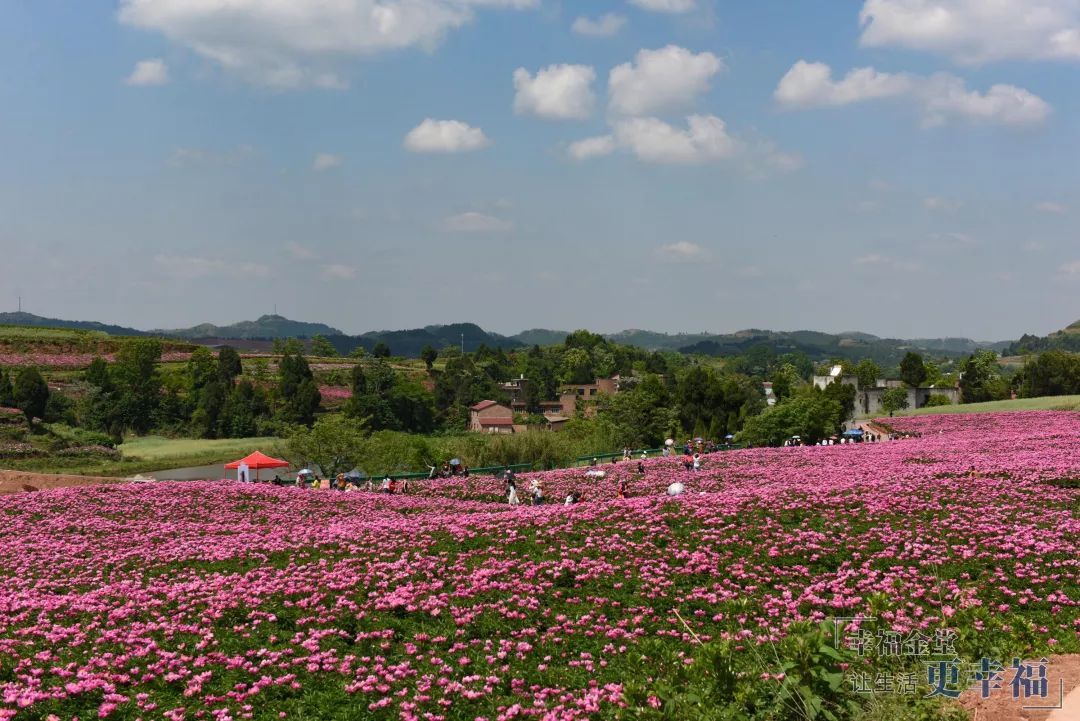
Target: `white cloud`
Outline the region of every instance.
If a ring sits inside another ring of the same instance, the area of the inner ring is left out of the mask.
[[[312,169],[319,172],[342,166],[344,161],[342,157],[338,155],[327,153],[318,153],[314,158],[312,164]]]
[[[680,241],[670,244],[661,246],[656,249],[656,254],[661,260],[674,263],[687,263],[704,262],[708,260],[710,256],[704,248],[694,243],[686,241]]]
[[[936,211],[953,211],[958,210],[961,205],[959,201],[938,196],[930,196],[923,199],[923,205],[927,210]]]
[[[917,271],[921,268],[917,263],[878,254],[871,254],[857,258],[853,261],[853,265],[864,268],[892,270],[896,271],[909,272]]]
[[[645,10],[649,11],[667,13],[683,13],[692,10],[696,7],[696,0],[629,0],[631,4]]]
[[[861,45],[872,47],[895,46],[944,55],[959,63],[974,64],[1006,59],[1055,60],[1080,60],[1080,4],[1075,0],[866,0],[859,16],[863,29]]]
[[[1030,240],[1026,242],[1022,247],[1025,252],[1038,252],[1044,250],[1046,246],[1045,242]]]
[[[294,259],[299,260],[311,260],[317,258],[317,256],[313,250],[309,247],[296,242],[288,243],[287,250]]]
[[[455,120],[436,120],[428,118],[406,135],[403,146],[408,150],[419,153],[453,153],[475,151],[489,146],[491,142],[480,128],[474,128],[463,122]]]
[[[442,228],[450,232],[477,233],[508,232],[513,230],[513,224],[506,220],[493,216],[477,212],[466,212],[445,218],[442,222]]]
[[[923,125],[929,127],[941,125],[953,120],[962,120],[1018,126],[1039,124],[1049,116],[1051,108],[1044,100],[1022,88],[1004,84],[993,85],[986,93],[968,89],[963,79],[945,72],[928,77],[905,74],[881,73],[870,67],[852,70],[839,81],[833,79],[829,65],[799,60],[781,79],[773,95],[781,106],[791,109],[840,106],[887,98],[902,99],[915,105],[921,112]]]
[[[356,278],[358,273],[357,269],[351,266],[340,264],[329,264],[322,267],[321,277],[324,280],[330,281],[335,280],[352,280]]]
[[[1035,210],[1041,213],[1047,214],[1062,215],[1068,211],[1065,206],[1058,203],[1047,201],[1036,203]]]
[[[611,37],[619,33],[626,22],[626,17],[613,13],[607,13],[596,19],[592,19],[584,16],[576,18],[571,28],[574,33],[588,37]]]
[[[125,80],[126,84],[133,86],[158,86],[167,84],[169,80],[168,68],[163,59],[155,58],[138,61],[131,73]]]
[[[592,115],[595,99],[591,86],[596,76],[592,66],[561,64],[549,66],[538,71],[534,77],[524,68],[518,68],[513,75],[515,90],[514,112],[520,115],[532,114],[543,118],[560,120],[585,119]]]
[[[710,79],[725,68],[724,63],[712,53],[704,52],[697,54],[679,46],[670,45],[657,50],[641,50],[636,54],[634,62],[621,64],[612,69],[609,76],[610,110],[623,115],[642,115],[679,109],[691,106],[697,96],[708,90]]]
[[[1059,272],[1067,276],[1075,278],[1080,278],[1080,260],[1065,263],[1059,266]]]
[[[716,116],[691,115],[687,119],[687,130],[682,130],[656,118],[632,118],[619,121],[614,128],[614,135],[619,145],[628,148],[641,160],[664,164],[695,164],[720,160],[731,157],[740,149],[739,143],[728,134],[724,121]]]
[[[878,72],[872,68],[853,69],[840,81],[833,81],[831,68],[823,63],[799,60],[781,79],[774,94],[775,99],[782,105],[790,108],[838,106],[874,99],[900,96],[911,90],[911,80],[906,76]]]
[[[567,151],[569,156],[576,160],[583,160],[591,158],[610,154],[616,149],[617,145],[614,136],[610,135],[599,136],[585,139],[570,144]]]
[[[270,270],[266,265],[252,262],[243,262],[233,263],[218,259],[211,259],[199,257],[158,254],[153,260],[155,266],[163,273],[170,276],[189,280],[213,276],[226,275],[263,278],[270,276]]]
[[[334,66],[343,59],[408,48],[433,49],[447,33],[471,22],[477,10],[488,8],[526,9],[539,6],[539,0],[338,0],[318,2],[291,2],[280,0],[121,0],[118,18],[125,25],[156,31],[234,74],[252,82],[282,88],[308,87],[341,88],[347,83],[334,72]]]
[[[689,165],[717,162],[738,157],[745,162],[748,173],[752,176],[766,176],[774,172],[789,173],[802,168],[803,160],[800,154],[783,152],[770,140],[743,141],[730,134],[724,121],[714,115],[691,115],[686,120],[686,129],[677,127],[655,117],[619,119],[613,123],[611,134],[582,139],[569,145],[566,152],[569,157],[579,161],[610,154],[618,150],[628,151],[644,162],[679,165]]]

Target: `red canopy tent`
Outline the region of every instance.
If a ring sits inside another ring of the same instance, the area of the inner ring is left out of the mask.
[[[266,455],[259,451],[257,451],[241,459],[224,465],[226,469],[238,469],[241,465],[245,465],[250,469],[256,469],[256,482],[258,479],[258,470],[265,468],[282,468],[291,465],[288,461],[273,458]]]

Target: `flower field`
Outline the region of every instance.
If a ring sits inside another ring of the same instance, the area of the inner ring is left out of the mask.
[[[796,672],[811,686],[813,669],[800,666],[811,622],[866,614],[899,632],[957,629],[957,651],[965,658],[1077,652],[1080,648],[1080,414],[1041,412],[896,419],[895,426],[924,436],[890,443],[733,451],[707,456],[703,471],[687,473],[675,459],[650,459],[641,477],[634,462],[610,467],[603,481],[586,481],[581,468],[540,474],[549,500],[583,490],[585,503],[513,508],[499,502],[502,483],[490,478],[432,482],[405,497],[210,483],[103,486],[0,497],[0,718],[353,719],[662,718],[690,718],[668,706],[695,678],[706,679],[716,698],[763,711],[743,718],[803,718],[779,707],[766,716],[768,699],[782,698]],[[861,660],[830,652],[831,673]],[[686,484],[687,493],[672,500],[663,491],[675,480]],[[729,689],[719,682],[726,663],[737,669]],[[618,480],[625,480],[629,498],[617,499]],[[850,719],[838,704],[829,712]]]

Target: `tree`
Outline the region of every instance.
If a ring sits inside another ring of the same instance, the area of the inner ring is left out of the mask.
[[[799,436],[804,442],[813,443],[838,433],[843,419],[843,409],[839,403],[826,397],[824,393],[814,388],[810,388],[752,418],[748,419],[744,428],[739,435],[739,440],[753,446],[777,446],[794,436]]]
[[[359,359],[365,358],[368,354],[365,347],[361,345],[358,345],[350,351],[349,356],[350,358]]]
[[[855,403],[857,392],[855,386],[837,381],[828,385],[823,392],[826,397],[838,403],[841,407],[843,411],[843,418],[850,418],[854,416]]]
[[[912,387],[920,387],[925,381],[928,374],[922,356],[914,352],[908,351],[900,362],[900,375],[902,380],[908,385]]]
[[[421,352],[420,357],[424,362],[429,373],[432,371],[434,363],[438,357],[438,352],[430,345],[425,345]]]
[[[121,347],[111,373],[116,390],[117,418],[118,422],[140,434],[146,433],[151,427],[161,396],[161,385],[157,370],[157,364],[161,357],[162,347],[157,339],[136,339],[125,343]]]
[[[13,389],[13,398],[16,408],[23,412],[28,424],[32,427],[34,417],[43,418],[49,397],[49,390],[48,386],[38,370],[32,367],[25,367],[17,373]]]
[[[91,362],[87,370],[84,375],[84,379],[91,385],[103,391],[107,392],[113,390],[108,363],[102,357],[95,357]]]
[[[1071,354],[1060,350],[1050,350],[1033,357],[1029,357],[1025,365],[1022,376],[1021,392],[1024,397],[1035,397],[1079,394],[1080,390],[1080,355]]]
[[[877,387],[877,381],[881,376],[881,368],[871,359],[863,359],[856,365],[855,370],[859,390],[868,390]]]
[[[572,347],[563,354],[561,366],[561,377],[564,383],[573,384],[585,384],[593,382],[596,378],[593,368],[592,357],[587,349],[580,347]]]
[[[189,392],[197,395],[208,384],[217,380],[219,373],[219,365],[210,349],[204,346],[200,346],[194,350],[189,358],[186,369]]]
[[[909,407],[908,392],[906,388],[902,387],[897,387],[886,390],[882,395],[881,404],[882,410],[888,412],[891,418],[894,412],[905,409]]]
[[[259,419],[265,416],[267,412],[267,405],[264,393],[249,381],[243,380],[232,389],[221,411],[219,421],[219,435],[223,437],[243,438],[257,435]]]
[[[314,381],[314,377],[306,360],[301,353],[283,355],[279,365],[279,394],[282,401],[281,416],[284,421],[311,426],[314,416],[321,402],[321,396]]]
[[[221,378],[227,385],[232,386],[235,379],[243,374],[243,370],[242,361],[238,352],[230,346],[225,345],[219,350],[218,357],[218,362],[219,374]]]
[[[372,355],[376,358],[389,358],[391,355],[391,349],[384,341],[378,341],[374,346],[372,350]]]
[[[773,374],[771,380],[773,387],[773,391],[777,398],[780,399],[791,396],[801,383],[802,380],[796,367],[790,363],[783,363]]]
[[[339,353],[333,345],[324,335],[316,334],[311,338],[310,349],[312,355],[318,357],[338,357]]]
[[[288,455],[293,462],[299,465],[316,465],[325,476],[331,477],[350,470],[358,464],[363,456],[366,434],[363,420],[350,419],[338,414],[324,416],[310,428],[301,428],[290,437],[287,446]]]
[[[219,420],[228,396],[228,390],[222,381],[216,379],[200,388],[198,404],[192,416],[191,424],[193,434],[201,438],[216,438],[219,434]]]
[[[7,373],[0,367],[0,407],[13,407],[14,403],[13,387],[10,379]]]
[[[961,374],[960,385],[963,403],[979,403],[1007,397],[1009,392],[1008,385],[1002,380],[996,352],[989,350],[980,350],[965,360],[960,367]]]

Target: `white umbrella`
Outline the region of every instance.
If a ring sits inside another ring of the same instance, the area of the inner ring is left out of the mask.
[[[665,445],[671,447],[669,446],[674,446],[675,442],[674,440],[670,438],[665,441]]]
[[[667,490],[668,495],[673,496],[681,495],[685,490],[685,486],[681,483],[677,482],[670,485]]]

